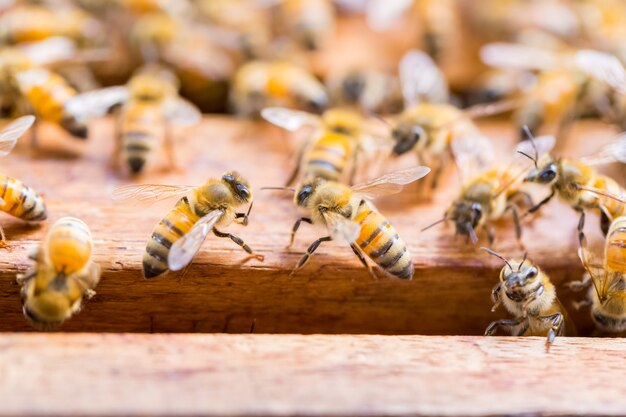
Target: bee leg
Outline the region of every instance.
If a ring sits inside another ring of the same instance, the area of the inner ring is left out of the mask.
[[[510,210],[512,213],[516,234],[516,238],[519,244],[523,247],[523,245],[521,242],[522,233],[522,229],[520,219],[519,211],[518,207],[514,204],[510,204],[505,210],[505,211]]]
[[[557,191],[553,189],[550,194],[534,206],[530,208],[526,214],[524,216],[527,214],[531,214],[534,213],[539,210],[542,206],[546,204],[555,196],[556,192]]]
[[[250,213],[253,206],[253,202],[252,201],[246,213],[235,213],[235,218],[237,222],[244,226],[247,226]]]
[[[18,274],[16,278],[16,282],[20,285],[22,286],[36,276],[37,272],[35,268],[34,268],[24,273],[26,274]]]
[[[556,313],[552,315],[544,316],[540,317],[541,320],[546,320],[551,322],[551,328],[549,329],[546,341],[546,350],[549,350],[550,346],[554,341],[556,336],[557,335],[561,334],[561,330],[564,322],[563,315],[560,313]]]
[[[587,273],[583,274],[583,278],[581,280],[571,281],[564,284],[565,287],[574,292],[578,292],[584,289],[589,283],[592,277],[588,274],[590,273]]]
[[[483,230],[487,233],[489,245],[492,246],[495,241],[495,232],[494,227],[490,225],[484,224],[483,226]]]
[[[610,227],[612,220],[611,216],[608,211],[605,207],[601,205],[600,208],[601,213],[600,214],[600,226],[604,236],[606,236]]]
[[[301,222],[305,222],[311,224],[313,223],[311,219],[310,218],[302,217],[297,220],[294,224],[291,234],[290,241],[289,245],[286,247],[287,249],[291,248],[293,244],[295,239],[295,235],[300,226]]]
[[[304,266],[310,257],[317,249],[322,242],[327,242],[332,240],[331,236],[327,236],[318,239],[311,244],[308,248],[305,255],[301,258],[296,266],[289,275],[292,276],[300,269]]]
[[[508,328],[511,334],[513,328],[520,325],[526,318],[517,318],[515,319],[506,319],[494,321],[489,324],[485,331],[485,336],[490,336],[494,335],[499,328]]]
[[[295,181],[300,171],[301,165],[302,165],[302,161],[304,157],[305,149],[307,146],[305,143],[298,151],[297,161],[288,179],[284,185],[288,187],[295,183]]]
[[[355,254],[366,268],[370,274],[373,278],[378,279],[373,268],[369,265],[363,255],[359,249],[355,244],[351,244],[350,246]]]
[[[0,249],[6,249],[10,252],[12,251],[9,245],[6,240],[6,236],[2,227],[0,225]]]
[[[501,283],[498,283],[497,285],[493,287],[491,294],[491,297],[494,304],[491,309],[492,313],[493,311],[494,313],[501,303],[500,293],[501,289]]]
[[[264,261],[264,256],[260,254],[255,254],[251,248],[239,237],[230,233],[224,233],[219,231],[215,228],[213,228],[213,232],[217,237],[224,238],[229,238],[238,245],[249,254],[261,261]]]
[[[577,207],[576,210],[580,213],[580,217],[577,228],[578,234],[579,244],[582,248],[585,244],[586,238],[584,233],[585,217],[585,211],[581,207]]]

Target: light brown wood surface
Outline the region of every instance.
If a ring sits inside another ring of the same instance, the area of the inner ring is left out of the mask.
[[[0,415],[81,416],[270,416],[305,415],[340,416],[367,415],[467,416],[526,415],[548,416],[581,415],[626,415],[626,400],[624,383],[626,343],[623,339],[558,338],[550,352],[546,354],[543,338],[379,336],[212,335],[166,335],[82,334],[35,335],[1,334],[0,339]]]
[[[61,216],[72,215],[83,219],[90,226],[95,240],[95,258],[102,266],[104,273],[95,298],[86,304],[82,312],[62,326],[64,331],[128,332],[248,332],[253,321],[260,333],[482,334],[489,321],[506,316],[505,312],[490,313],[490,289],[496,282],[501,262],[461,239],[455,239],[452,228],[443,226],[420,233],[421,228],[440,218],[459,187],[456,175],[452,168],[429,204],[418,198],[421,192],[416,187],[378,204],[400,233],[414,256],[416,271],[412,282],[370,277],[348,247],[334,242],[323,244],[307,266],[291,279],[288,274],[310,242],[325,232],[304,224],[292,252],[284,249],[297,213],[289,199],[282,194],[258,191],[261,186],[282,185],[291,169],[296,140],[265,123],[249,124],[222,117],[209,117],[198,128],[177,137],[179,170],[171,173],[146,173],[136,183],[197,184],[235,168],[251,181],[256,199],[248,228],[233,224],[228,230],[244,238],[252,248],[265,256],[265,263],[254,260],[242,264],[246,254],[230,241],[209,237],[184,279],[174,274],[150,282],[141,278],[141,257],[152,228],[168,210],[170,205],[141,206],[111,200],[113,187],[130,181],[109,166],[114,131],[109,120],[95,122],[90,140],[81,145],[52,128],[44,128],[41,137],[43,152],[35,153],[28,148],[28,139],[2,161],[2,172],[19,178],[45,194],[50,209],[49,220],[40,227],[32,227],[3,213],[0,217],[13,251],[0,252],[0,331],[31,330],[22,316],[16,274],[28,268],[27,251],[43,237],[49,225]],[[585,293],[572,293],[562,286],[565,281],[580,278],[582,272],[576,256],[575,213],[555,200],[534,221],[525,223],[523,241],[531,257],[550,273],[568,310],[574,317],[582,335],[592,330],[587,311],[572,310],[572,300],[585,298]],[[614,131],[598,124],[584,122],[574,129],[572,153],[588,153],[613,136]],[[481,125],[503,154],[510,155],[515,134],[505,122],[492,122]],[[498,227],[495,248],[507,256],[522,255],[515,241],[511,220]],[[587,229],[592,242],[600,243],[597,218],[590,215]],[[411,155],[382,168],[387,171],[415,163]],[[624,182],[624,168],[614,167],[612,172]],[[59,152],[60,148],[77,152],[74,157]]]

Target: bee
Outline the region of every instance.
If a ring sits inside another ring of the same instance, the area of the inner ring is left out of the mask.
[[[234,76],[231,93],[231,103],[237,113],[242,116],[257,116],[263,108],[273,106],[294,107],[309,111],[320,112],[328,105],[328,97],[324,85],[317,80],[314,76],[299,66],[283,61],[253,61],[245,64],[238,69]]]
[[[0,193],[0,210],[13,216],[28,222],[39,222],[47,219],[47,210],[42,196],[33,189],[17,179],[1,174],[0,175],[0,182],[2,190]],[[35,118],[31,115],[21,117],[15,120],[0,131],[0,156],[4,156],[8,155],[15,145],[18,139],[33,125]],[[7,248],[6,237],[2,228],[0,226],[0,248]]]
[[[522,138],[525,134],[523,127],[527,125],[534,134],[545,124],[558,124],[558,136],[563,136],[575,119],[591,111],[606,113],[611,110],[605,101],[610,91],[626,92],[626,72],[619,60],[612,55],[592,50],[562,51],[555,51],[522,44],[494,43],[483,46],[480,52],[482,61],[489,65],[502,68],[538,71],[535,81],[522,95],[519,106],[513,114]]]
[[[169,198],[180,197],[174,208],[156,225],[147,244],[143,259],[143,273],[145,278],[151,279],[171,271],[178,271],[189,265],[210,232],[221,238],[229,238],[254,258],[262,261],[264,257],[256,253],[240,238],[233,234],[220,231],[217,227],[227,226],[234,221],[247,226],[253,198],[248,182],[235,172],[228,172],[218,179],[211,179],[201,186],[133,185],[119,187],[115,194],[117,199],[129,199],[139,201],[157,201]],[[250,203],[248,213],[240,213],[235,211],[237,207]]]
[[[576,336],[576,331],[568,316],[566,311],[557,297],[555,286],[551,282],[549,276],[535,264],[524,256],[522,260],[508,260],[501,255],[487,248],[480,248],[504,261],[506,265],[500,270],[499,282],[492,290],[493,312],[503,303],[506,310],[515,318],[495,321],[489,324],[485,332],[486,336],[494,335],[499,328],[507,329],[511,335],[520,336],[545,336],[547,349],[552,344],[557,336]]]
[[[63,217],[53,224],[41,246],[29,256],[36,263],[26,274],[18,275],[17,280],[22,287],[21,291],[24,315],[34,326],[44,329],[55,328],[80,311],[84,298],[92,298],[95,294],[94,290],[100,280],[101,272],[99,265],[93,261],[93,240],[88,226],[79,219],[71,217]]]
[[[349,187],[340,183],[317,178],[303,182],[294,192],[294,202],[297,206],[306,210],[308,215],[297,220],[292,230],[289,248],[293,244],[297,230],[302,222],[325,226],[330,235],[318,239],[311,244],[292,272],[292,275],[302,268],[317,249],[321,243],[333,240],[348,242],[354,253],[371,274],[376,277],[373,269],[366,260],[366,256],[389,275],[401,279],[412,279],[414,270],[411,256],[404,242],[389,221],[368,200],[374,198],[399,192],[404,186],[421,178],[428,174],[429,168],[422,166],[385,175],[366,183]]]
[[[459,194],[446,211],[443,218],[423,229],[423,231],[442,222],[450,220],[454,222],[457,235],[464,235],[471,239],[472,243],[476,244],[478,240],[476,229],[482,229],[487,232],[490,245],[494,242],[495,236],[492,223],[504,217],[510,211],[515,224],[516,236],[520,242],[522,233],[520,221],[520,208],[524,205],[533,207],[532,197],[521,187],[523,183],[523,176],[527,171],[527,167],[521,167],[518,160],[506,165],[497,165],[484,169],[480,169],[486,162],[476,163],[479,158],[493,160],[491,144],[480,136],[466,138],[453,144],[453,153],[464,180]],[[538,149],[549,149],[554,146],[555,138],[551,136],[543,136],[530,141],[524,142],[518,146],[519,152],[530,153],[528,147],[532,146]]]
[[[330,78],[327,83],[330,93],[332,102],[341,105],[348,105],[355,106],[366,114],[379,114],[398,113],[402,108],[402,93],[400,88],[400,84],[397,78],[384,72],[370,69],[364,69],[360,70],[353,70],[343,74]]]
[[[306,50],[317,50],[327,43],[334,28],[335,19],[333,6],[331,1],[327,0],[282,0],[278,6],[279,21],[284,27],[284,31],[297,45],[301,46]]]
[[[582,243],[584,236],[585,211],[589,210],[599,212],[601,219],[600,227],[605,235],[612,220],[626,214],[626,190],[610,177],[597,173],[593,166],[598,163],[605,163],[611,158],[624,159],[626,141],[617,141],[601,150],[598,154],[581,160],[565,158],[555,158],[549,152],[551,147],[545,148],[543,154],[537,151],[532,156],[525,152],[519,152],[533,161],[534,166],[528,173],[524,181],[535,183],[550,187],[551,191],[549,195],[529,209],[529,213],[534,213],[549,201],[556,195],[564,202],[581,214],[578,226],[579,241]]]
[[[405,110],[397,116],[392,124],[391,136],[395,142],[392,152],[396,157],[411,151],[417,153],[418,163],[436,163],[433,177],[432,188],[436,187],[438,179],[448,161],[451,147],[454,141],[469,137],[477,137],[481,135],[471,118],[492,114],[509,109],[511,104],[506,102],[474,107],[464,110],[459,109],[447,103],[449,96],[448,86],[442,73],[429,56],[420,51],[411,50],[402,59],[399,70],[405,104]]]

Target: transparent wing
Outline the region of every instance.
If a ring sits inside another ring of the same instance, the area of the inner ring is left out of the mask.
[[[172,245],[168,257],[168,266],[171,271],[179,271],[189,264],[200,248],[207,236],[223,213],[223,210],[214,210],[197,221],[188,233],[183,236]]]
[[[525,154],[537,159],[546,154],[550,152],[554,147],[556,143],[556,138],[552,135],[544,135],[531,139],[525,140],[519,143],[516,148],[516,152]]]
[[[544,70],[556,67],[559,61],[562,57],[554,52],[539,48],[522,44],[499,42],[485,44],[480,50],[480,56],[482,61],[489,66],[500,68],[528,70]]]
[[[605,83],[622,93],[626,94],[626,70],[618,58],[610,54],[592,50],[579,50],[575,56],[575,63],[580,69],[589,75]]]
[[[125,86],[117,86],[113,87],[108,87],[88,92],[74,96],[67,101],[65,105],[65,109],[72,114],[82,119],[87,119],[104,116],[113,106],[126,102],[129,98],[129,89]]]
[[[451,149],[462,179],[467,180],[493,164],[494,160],[494,156],[493,147],[490,139],[478,132],[471,133],[463,136],[455,137],[451,144]]]
[[[399,73],[405,105],[408,107],[423,101],[436,103],[447,102],[449,98],[449,92],[447,83],[444,75],[429,55],[421,51],[415,50],[411,50],[404,55],[399,64]]]
[[[297,130],[304,126],[315,126],[320,123],[320,119],[315,115],[307,112],[278,107],[268,107],[261,110],[261,115],[264,119],[273,124],[292,132]]]
[[[374,30],[379,31],[383,31],[391,28],[396,21],[400,18],[405,11],[409,9],[413,1],[414,0],[368,0],[366,7],[366,15],[368,26]]]
[[[359,235],[361,227],[360,224],[337,213],[333,212],[325,212],[324,215],[328,230],[333,240],[344,241],[350,244],[356,241]]]
[[[595,290],[599,299],[603,299],[607,294],[608,288],[605,269],[601,260],[595,256],[584,246],[579,247],[578,254],[585,269],[590,276]]]
[[[113,199],[117,201],[126,200],[143,203],[153,203],[177,197],[180,198],[186,195],[195,188],[194,186],[174,185],[142,184],[144,185],[127,185],[116,187],[113,193]]]
[[[503,113],[514,109],[520,104],[515,100],[504,100],[492,103],[478,104],[465,108],[463,111],[466,116],[473,119],[483,117],[487,117],[493,115]]]
[[[404,186],[409,184],[422,178],[430,172],[430,168],[423,166],[397,171],[384,175],[373,180],[362,184],[358,184],[352,187],[353,191],[360,194],[369,199],[373,199],[379,197],[398,193],[402,190]]]
[[[616,138],[604,146],[595,154],[580,158],[583,162],[589,165],[599,165],[617,162],[626,163],[626,132],[621,134]]]
[[[9,123],[0,133],[0,156],[5,156],[11,152],[18,140],[33,124],[35,120],[35,117],[31,115],[23,116]]]
[[[165,100],[163,104],[163,110],[166,117],[170,122],[185,126],[192,126],[198,124],[201,120],[202,114],[196,105],[181,97],[176,96]]]

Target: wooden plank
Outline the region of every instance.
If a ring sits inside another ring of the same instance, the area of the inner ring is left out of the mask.
[[[179,137],[178,158],[182,171],[144,175],[139,182],[196,184],[234,168],[251,180],[257,198],[249,227],[234,226],[230,228],[266,257],[265,262],[253,261],[240,265],[246,254],[228,240],[209,238],[184,280],[175,275],[151,281],[141,278],[141,256],[152,227],[168,211],[168,206],[138,207],[110,200],[113,187],[129,180],[112,170],[108,164],[112,146],[112,124],[106,119],[94,124],[89,142],[79,144],[51,129],[44,129],[41,140],[43,149],[70,148],[79,154],[33,153],[24,144],[3,161],[3,172],[20,178],[46,195],[50,210],[50,220],[40,228],[32,227],[3,214],[1,221],[13,248],[12,252],[3,252],[0,262],[0,331],[21,331],[31,329],[22,316],[15,275],[28,267],[27,250],[41,239],[49,225],[60,216],[75,215],[89,223],[96,243],[95,257],[105,271],[96,296],[79,315],[65,324],[62,330],[105,332],[247,332],[254,320],[258,332],[283,333],[476,334],[481,334],[489,321],[505,315],[490,313],[489,291],[496,281],[500,262],[453,237],[453,231],[445,226],[420,233],[422,227],[441,217],[459,185],[452,169],[431,202],[423,202],[416,189],[378,204],[406,241],[417,265],[414,279],[410,282],[386,279],[372,280],[348,248],[333,242],[323,245],[307,267],[291,279],[287,276],[309,243],[324,232],[304,225],[292,252],[283,249],[297,214],[288,197],[259,191],[261,186],[282,185],[292,164],[293,141],[272,126],[245,123],[222,117],[209,117],[195,130]],[[552,275],[569,309],[572,300],[585,294],[571,294],[560,286],[563,281],[580,277],[581,270],[576,256],[575,213],[555,201],[535,221],[524,226],[524,240],[530,255]],[[594,149],[613,135],[613,131],[596,123],[583,123],[574,129],[573,149],[580,153]],[[501,151],[511,147],[515,131],[502,121],[482,125]],[[523,253],[514,242],[511,222],[503,222],[494,248],[509,256]],[[570,310],[584,335],[591,330],[588,312]],[[589,216],[590,239],[598,241],[597,218]],[[385,167],[389,171],[415,162],[410,156]],[[623,166],[616,174],[625,178]]]
[[[558,338],[548,354],[542,338],[432,337],[414,336],[178,335],[82,334],[31,335],[1,334],[0,392],[0,416],[252,416],[315,415],[327,416],[388,415],[446,416],[547,415],[626,415],[626,398],[622,381],[625,371],[626,341],[622,339]]]

